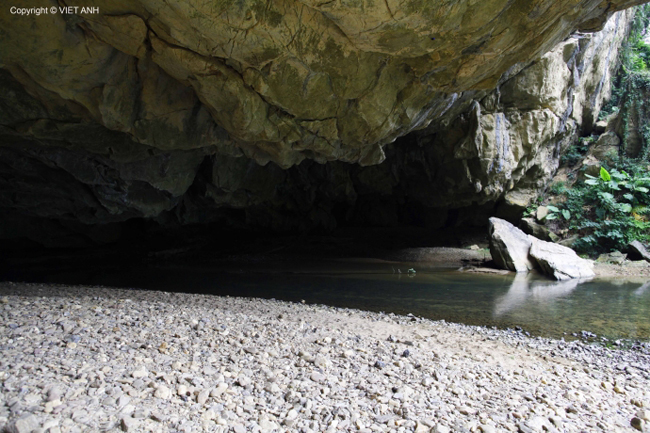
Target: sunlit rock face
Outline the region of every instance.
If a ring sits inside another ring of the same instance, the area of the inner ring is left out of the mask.
[[[629,10],[610,19],[603,30],[597,33],[577,33],[558,44],[550,51],[515,75],[502,80],[496,90],[473,100],[466,112],[455,118],[448,128],[441,129],[434,126],[415,134],[420,149],[427,153],[438,152],[436,157],[429,156],[429,170],[436,166],[443,174],[436,179],[447,187],[436,198],[437,204],[449,207],[500,201],[512,210],[523,210],[546,185],[558,168],[561,154],[581,135],[589,134],[597,118],[603,102],[611,94],[611,79],[617,67],[618,50],[627,32],[632,15]]]
[[[74,230],[86,224],[106,224],[142,217],[186,224],[225,220],[284,229],[315,226],[332,227],[343,222],[382,225],[408,223],[445,224],[449,208],[489,206],[501,201],[516,209],[527,203],[555,171],[560,153],[575,136],[590,128],[608,88],[617,50],[629,22],[630,11],[605,20],[616,11],[642,1],[405,1],[317,1],[307,0],[190,2],[89,1],[101,14],[0,15],[0,204],[7,216],[0,236],[10,236],[34,218],[47,218]],[[602,32],[568,35],[577,29]]]
[[[251,0],[231,1],[90,0],[83,5],[99,7],[100,14],[44,14],[36,17],[2,13],[2,66],[46,103],[75,105],[77,115],[115,131],[125,132],[135,141],[161,150],[228,146],[261,163],[272,161],[285,168],[309,158],[321,162],[337,160],[365,165],[380,163],[384,158],[381,146],[413,130],[423,128],[450,108],[460,92],[476,89],[494,89],[503,73],[517,63],[527,64],[578,29],[598,30],[612,13],[643,1],[563,0],[464,0],[442,1],[416,0],[336,0]],[[225,130],[233,142],[223,143],[217,130]],[[30,1],[18,2],[14,6],[33,6]],[[189,127],[196,120],[202,132]]]

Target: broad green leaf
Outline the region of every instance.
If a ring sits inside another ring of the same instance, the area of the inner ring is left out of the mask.
[[[563,211],[562,209],[562,214],[565,219],[565,220],[569,220],[571,216],[571,214],[569,210],[564,209]]]
[[[611,180],[611,177],[608,171],[603,167],[601,167],[600,170],[600,177],[603,181],[608,182]]]
[[[598,181],[594,178],[590,179],[589,179],[585,181],[585,184],[592,185],[597,185],[598,183]]]
[[[620,205],[619,203],[619,208],[622,212],[626,213],[630,213],[632,211],[632,207],[630,204],[626,203],[621,203]]]
[[[547,205],[548,210],[555,213],[559,212],[559,209],[555,206],[551,205]]]

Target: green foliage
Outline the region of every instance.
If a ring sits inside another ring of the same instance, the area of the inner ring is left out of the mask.
[[[620,70],[613,82],[611,99],[600,112],[599,116],[601,120],[611,113],[618,112],[623,124],[623,148],[627,148],[630,136],[634,132],[639,134],[642,140],[642,146],[641,157],[647,159],[650,154],[650,113],[646,112],[644,99],[650,92],[650,45],[644,41],[650,21],[650,5],[646,4],[636,8],[636,12],[631,32],[619,53]],[[636,127],[636,131],[632,130],[632,124]]]
[[[533,204],[529,206],[528,206],[524,212],[522,216],[524,218],[528,218],[534,216],[538,207],[538,205],[537,204]]]
[[[554,220],[560,218],[560,216],[566,220],[569,220],[571,217],[571,212],[567,209],[560,209],[557,207],[553,205],[548,205],[546,206],[549,211],[548,215],[545,218],[545,220]]]
[[[564,181],[557,181],[551,185],[550,190],[551,194],[555,195],[559,195],[564,193],[566,191],[567,187]]]
[[[622,65],[626,73],[635,73],[647,71],[650,65],[650,47],[643,39],[639,38],[631,45],[627,54],[625,61]]]
[[[584,158],[588,150],[588,146],[596,140],[593,136],[581,138],[576,144],[570,146],[566,153],[561,156],[561,164],[564,166],[573,167]]]
[[[635,76],[635,80],[647,81],[647,77],[650,70],[650,46],[644,40],[644,36],[650,22],[650,5],[646,4],[636,8],[635,16],[629,37],[623,45],[619,53],[619,57],[620,71],[614,79],[612,89],[612,96],[609,102],[604,106],[599,115],[599,119],[604,119],[606,116],[619,110],[625,101],[631,97],[639,97],[638,93],[634,93],[634,85],[629,87],[630,76]]]
[[[650,8],[647,4],[637,7],[630,34],[622,49],[620,61],[622,66],[626,72],[637,72],[647,70],[650,65],[650,46],[644,42],[644,37],[650,21]]]
[[[644,177],[650,170],[650,162],[641,158],[622,158],[617,164],[617,168],[628,173],[633,177]]]
[[[602,167],[599,177],[586,175],[586,180],[572,189],[565,189],[566,201],[561,208],[548,206],[555,218],[562,214],[569,230],[580,235],[574,246],[579,252],[595,253],[621,249],[634,239],[644,242],[650,242],[650,174],[647,170],[632,175],[623,170],[613,169],[609,171]]]
[[[620,115],[623,121],[623,148],[627,147],[630,136],[633,131],[631,130],[633,124],[637,125],[637,131],[641,136],[643,143],[640,157],[647,159],[649,151],[650,135],[650,129],[647,123],[649,113],[646,113],[646,102],[643,96],[650,93],[650,71],[636,71],[627,74],[626,76],[621,99]]]
[[[554,220],[552,225],[570,235],[579,235],[573,247],[580,253],[594,254],[624,249],[633,239],[650,244],[650,110],[646,110],[646,100],[650,95],[650,46],[644,40],[650,21],[650,3],[636,8],[636,12],[630,35],[619,53],[620,70],[613,82],[611,99],[601,112],[599,118],[603,119],[612,113],[617,113],[623,127],[621,149],[629,149],[629,139],[634,135],[641,138],[641,153],[634,158],[628,157],[622,152],[613,166],[602,166],[597,177],[586,175],[586,179],[569,188],[564,185],[553,185],[550,190],[552,194],[563,197],[562,203],[550,206],[547,220]],[[574,167],[582,160],[594,138],[583,138],[566,152],[561,161],[565,166]]]
[[[611,180],[611,176],[607,170],[603,167],[601,167],[600,170],[600,177],[602,181],[606,182],[610,182]]]

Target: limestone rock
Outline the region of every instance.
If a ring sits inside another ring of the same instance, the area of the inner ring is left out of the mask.
[[[606,146],[604,147],[611,146],[617,147],[620,145],[621,141],[617,134],[613,131],[609,131],[602,134],[598,139],[594,147],[599,148],[597,147]],[[594,153],[597,155],[599,153]]]
[[[539,240],[532,238],[532,244],[530,250],[530,256],[539,266],[543,273],[558,280],[565,280],[575,278],[590,278],[595,276],[592,262],[581,258],[572,250],[566,247],[556,244]]]
[[[536,211],[536,217],[537,221],[541,221],[545,219],[549,212],[549,209],[545,206],[539,206]]]
[[[599,120],[601,121],[596,122],[594,126],[593,132],[597,134],[603,134],[607,129],[607,121],[603,120]]]
[[[641,432],[642,432],[646,431],[646,427],[645,429],[646,422],[639,418],[635,417],[631,420],[630,424],[633,428]]]
[[[643,2],[639,0],[568,0],[563,2],[544,0],[540,3],[462,0],[450,3],[433,3],[414,0],[403,2],[323,2],[311,0],[286,0],[265,4],[252,0],[230,3],[137,1],[126,4],[109,0],[94,0],[85,6],[98,6],[102,14],[78,14],[67,19],[61,14],[23,17],[20,24],[7,14],[0,22],[6,41],[0,52],[3,66],[17,75],[20,69],[44,90],[82,107],[85,117],[143,140],[154,124],[185,132],[191,108],[176,112],[151,104],[157,97],[153,88],[164,89],[163,82],[170,83],[176,97],[185,94],[212,118],[203,118],[205,126],[214,121],[257,161],[272,160],[286,168],[308,157],[323,162],[336,159],[368,165],[383,161],[382,146],[412,130],[421,129],[449,109],[462,91],[482,89],[491,90],[513,65],[530,63],[578,29],[600,30],[615,11]],[[525,99],[528,107],[546,106],[560,116],[570,101],[563,97],[562,83],[573,73],[564,66],[562,57],[545,57],[533,67],[536,72],[512,84],[512,97]],[[543,71],[547,67],[555,68],[559,80],[546,80]],[[170,139],[152,143],[156,146],[178,146]],[[148,115],[158,109],[164,113],[161,119]],[[29,5],[29,1],[18,1],[14,6]]]
[[[635,259],[639,258],[646,261],[650,262],[650,253],[642,243],[637,240],[631,242],[628,246],[629,253],[630,257]]]
[[[160,385],[156,390],[154,394],[156,398],[167,399],[171,398],[172,394],[171,390],[166,386],[164,385]]]
[[[602,165],[601,161],[592,155],[587,155],[583,160],[581,169],[579,170],[578,177],[579,180],[583,180],[587,179],[586,175],[594,177],[599,177],[600,169]]]
[[[619,136],[624,144],[620,146],[621,153],[633,158],[639,157],[644,147],[645,140],[643,136],[643,127],[648,121],[648,117],[643,106],[640,102],[648,99],[650,92],[643,87],[629,86],[623,88],[623,92],[621,96],[621,104],[624,108],[614,116],[612,116],[608,124],[608,128]]]
[[[594,276],[593,263],[580,257],[571,249],[551,242],[547,242],[526,234],[507,221],[492,217],[489,221],[490,245],[490,251],[493,259],[500,268],[518,272],[525,272],[540,267],[543,273],[558,280],[563,280],[575,278],[588,278]]]
[[[5,431],[8,433],[30,433],[35,430],[39,428],[40,424],[38,418],[34,415],[24,415],[20,417],[13,420],[7,425],[5,427],[3,431]]]
[[[598,257],[596,261],[600,263],[605,263],[616,264],[620,265],[624,263],[626,258],[627,258],[627,254],[624,254],[619,251],[615,251],[610,253],[602,254]]]
[[[611,164],[618,158],[619,148],[621,141],[617,134],[612,131],[608,131],[600,136],[595,144],[590,147],[588,154],[600,161],[606,161]]]
[[[490,252],[494,261],[500,268],[518,272],[526,272],[535,268],[535,264],[529,257],[529,253],[531,246],[531,241],[528,235],[507,221],[492,217],[489,221],[490,247]]]
[[[21,17],[20,23],[7,14],[0,16],[0,30],[8,43],[0,45],[0,215],[0,237],[26,236],[48,245],[78,246],[88,242],[108,242],[120,236],[119,223],[141,217],[172,226],[207,223],[247,224],[286,230],[353,224],[393,226],[406,223],[440,228],[446,224],[480,224],[498,206],[514,219],[533,201],[558,167],[559,155],[594,122],[603,99],[607,97],[616,54],[631,18],[631,12],[611,13],[640,1],[586,0],[494,3],[465,0],[433,5],[412,0],[400,5],[378,2],[324,2],[284,0],[261,7],[254,1],[213,3],[93,0],[88,6],[99,6],[100,15],[49,15]],[[602,32],[567,36],[576,28],[597,30]],[[449,210],[468,207],[456,217]]]
[[[531,235],[539,239],[547,241],[553,241],[553,238],[557,239],[557,236],[553,233],[546,227],[542,225],[537,223],[531,218],[522,218],[520,222],[519,227],[524,233]]]
[[[580,237],[579,235],[574,235],[570,237],[569,237],[558,242],[556,242],[560,245],[570,248],[574,247],[573,246]]]

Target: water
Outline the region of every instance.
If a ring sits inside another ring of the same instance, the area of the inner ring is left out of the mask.
[[[377,261],[330,261],[296,264],[288,262],[210,267],[203,266],[118,268],[86,271],[35,273],[3,279],[56,283],[96,285],[248,297],[274,298],[289,301],[322,304],[341,307],[415,315],[432,319],[503,328],[519,327],[533,335],[558,338],[571,338],[571,334],[586,331],[611,339],[650,340],[650,281],[628,279],[554,282],[535,274],[501,275],[464,273],[453,270],[423,267],[419,264],[399,264]],[[409,275],[407,269],[416,268],[416,273]]]

